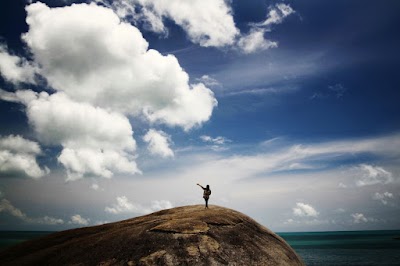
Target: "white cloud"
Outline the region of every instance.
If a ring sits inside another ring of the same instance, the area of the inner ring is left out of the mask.
[[[139,207],[134,205],[133,203],[129,202],[128,198],[125,196],[116,197],[117,203],[112,205],[111,207],[106,207],[105,210],[107,212],[114,214],[126,213],[139,212]]]
[[[116,198],[117,202],[118,203],[114,204],[110,207],[106,207],[105,210],[106,212],[114,214],[130,213],[134,213],[145,214],[164,209],[172,208],[173,206],[171,202],[166,200],[155,200],[151,202],[151,206],[150,207],[146,207],[140,204],[137,204],[130,202],[126,196],[121,196]]]
[[[12,205],[10,201],[6,199],[2,199],[0,202],[0,212],[6,212],[14,216],[23,220],[27,220],[28,219],[25,213],[24,213],[20,210]]]
[[[357,224],[364,223],[368,222],[370,220],[363,215],[365,214],[359,213],[354,213],[350,215],[353,217],[353,223]]]
[[[296,222],[291,218],[290,218],[288,219],[285,221],[284,220],[284,224],[292,224]]]
[[[42,153],[39,144],[33,141],[27,140],[20,136],[11,135],[4,137],[0,136],[0,174],[5,176],[10,175],[21,175],[27,176],[33,178],[39,178],[49,173],[49,169],[40,167],[37,162],[36,157]]]
[[[214,88],[218,88],[222,87],[222,84],[217,80],[208,75],[204,75],[200,78],[199,78],[195,80],[204,84],[208,87]]]
[[[87,176],[99,176],[109,178],[116,173],[140,173],[135,161],[136,142],[133,138],[133,132],[129,121],[124,115],[93,106],[87,103],[74,102],[68,96],[61,92],[50,95],[45,92],[39,94],[29,90],[19,90],[12,94],[0,90],[0,96],[5,95],[4,99],[10,99],[14,102],[19,102],[25,104],[28,120],[40,141],[48,145],[61,145],[63,149],[58,157],[58,161],[66,168],[69,180],[75,180]]]
[[[68,180],[75,180],[87,176],[99,176],[108,178],[113,176],[114,172],[121,173],[130,173],[132,174],[140,172],[135,163],[135,155],[136,143],[132,136],[133,132],[128,119],[122,115],[117,113],[94,107],[85,103],[79,103],[72,101],[69,97],[62,93],[57,93],[52,95],[42,92],[34,99],[26,103],[26,110],[29,122],[33,127],[39,139],[43,142],[49,145],[62,145],[63,149],[57,160],[66,168],[68,175]]]
[[[160,210],[173,208],[173,206],[171,202],[166,200],[154,200],[153,202],[152,200],[151,207],[152,211],[156,211]]]
[[[240,32],[235,26],[231,9],[227,2],[223,0],[193,0],[189,1],[181,0],[137,0],[129,1],[119,0],[112,2],[112,6],[116,10],[118,14],[123,16],[132,15],[135,21],[144,21],[148,29],[158,33],[166,33],[166,29],[162,19],[166,18],[172,20],[184,30],[191,41],[205,47],[220,47],[233,45],[236,37]],[[137,15],[135,8],[141,7],[141,13]],[[106,1],[99,1],[104,3]]]
[[[265,31],[266,30],[257,28],[258,29],[253,29],[246,35],[241,37],[238,42],[238,47],[246,54],[248,54],[260,51],[278,47],[278,43],[264,38]]]
[[[392,174],[381,167],[369,165],[367,164],[362,164],[358,166],[358,170],[361,172],[360,175],[359,180],[356,181],[356,185],[360,187],[369,185],[384,184],[392,183],[394,180]]]
[[[285,18],[296,12],[288,5],[283,3],[279,3],[274,6],[270,6],[269,9],[269,13],[268,11],[267,17],[264,22],[258,23],[253,23],[258,27],[270,27],[271,25],[278,24],[282,23]]]
[[[296,202],[296,207],[293,208],[293,213],[295,216],[304,217],[317,217],[319,214],[315,209],[313,206],[304,203],[298,202],[297,204]]]
[[[41,3],[34,3],[27,7],[29,31],[22,36],[33,54],[36,62],[41,66],[39,73],[46,78],[50,86],[56,90],[65,92],[72,99],[132,115],[144,115],[151,122],[164,123],[171,126],[180,126],[187,130],[195,126],[199,126],[210,118],[213,109],[217,103],[212,92],[202,84],[189,84],[189,76],[180,66],[177,59],[172,55],[164,56],[152,49],[148,50],[148,43],[137,28],[129,24],[122,22],[112,10],[92,4],[76,4],[71,6],[59,8],[50,8]],[[194,6],[188,3],[192,10]]]
[[[13,206],[10,201],[6,199],[2,199],[0,202],[0,213],[3,212],[8,213],[13,216],[25,222],[30,223],[44,224],[49,225],[53,225],[64,224],[64,220],[56,218],[48,216],[46,216],[38,218],[33,218],[29,217],[23,212],[19,209]]]
[[[212,144],[210,146],[212,150],[217,151],[222,151],[227,149],[226,145],[225,147],[224,145],[229,142],[233,142],[229,139],[221,136],[218,136],[214,138],[210,136],[204,135],[203,135],[199,137],[203,142]]]
[[[71,217],[71,221],[69,223],[73,224],[82,225],[88,225],[90,221],[90,219],[83,218],[81,215],[77,214],[72,216]]]
[[[343,208],[339,208],[333,211],[336,213],[344,213],[347,211]]]
[[[210,136],[205,135],[201,135],[203,136],[200,136],[200,139],[205,142],[220,145],[222,145],[228,142],[230,142],[232,141],[222,136],[218,136],[214,138]]]
[[[147,143],[148,143],[148,150],[149,150],[151,154],[158,155],[164,158],[170,157],[174,157],[174,153],[170,147],[171,143],[171,137],[161,130],[159,131],[152,129],[151,129],[143,136],[143,140]]]
[[[22,137],[18,135],[8,135],[10,136],[0,138],[0,149],[4,150],[8,150],[12,152],[17,152],[30,154],[34,154],[36,155],[41,153],[41,150],[39,144],[35,142],[25,139]]]
[[[97,225],[101,225],[109,223],[109,221],[97,221],[93,224]]]
[[[260,23],[251,23],[250,31],[247,35],[243,35],[238,39],[237,45],[240,50],[246,54],[248,54],[272,48],[278,47],[278,43],[274,41],[269,40],[264,37],[265,33],[271,31],[271,26],[275,24],[281,24],[286,17],[295,12],[290,6],[282,3],[274,6],[269,6],[269,11],[266,20]]]
[[[78,148],[76,149],[64,148],[58,158],[58,160],[67,170],[68,177],[67,181],[71,181],[79,179],[85,176],[99,176],[107,178],[111,178],[116,173],[126,173],[131,174],[140,173],[140,171],[137,167],[133,157],[128,154],[122,152],[111,150],[106,150],[86,148]]]
[[[374,200],[380,200],[383,205],[387,205],[388,204],[388,200],[393,199],[394,197],[392,193],[388,192],[381,193],[377,192],[376,192],[373,197]]]
[[[279,147],[274,147],[265,151],[258,151],[250,153],[236,153],[225,156],[224,155],[208,154],[206,158],[191,165],[189,172],[193,172],[198,171],[200,176],[209,176],[217,178],[219,174],[228,177],[232,180],[245,179],[270,173],[275,175],[283,171],[288,175],[297,174],[298,170],[323,171],[334,162],[339,159],[349,158],[353,159],[357,156],[368,154],[378,156],[381,158],[400,158],[400,140],[399,135],[395,134],[387,136],[375,138],[366,138],[332,141],[316,143],[300,144],[280,143]],[[347,176],[351,176],[351,167],[346,169]],[[336,179],[334,186],[339,183]]]
[[[105,190],[96,183],[94,183],[89,187],[92,189],[96,191],[103,191]]]
[[[31,90],[19,90],[15,92],[10,92],[0,89],[0,99],[5,101],[19,103],[23,104],[27,104],[33,100],[37,99],[37,93]]]
[[[216,47],[237,47],[242,51],[247,54],[271,48],[277,47],[277,43],[264,38],[265,32],[270,31],[272,25],[282,23],[286,17],[296,12],[288,5],[282,3],[270,6],[265,21],[258,23],[251,23],[251,31],[246,35],[242,35],[235,25],[232,14],[231,8],[228,1],[220,0],[194,0],[190,1],[180,0],[137,0],[127,1],[123,0],[113,1],[109,4],[110,1],[102,0],[97,1],[113,8],[120,17],[125,18],[130,17],[136,23],[143,22],[146,29],[163,34],[168,34],[168,31],[163,22],[164,18],[170,19],[183,28],[192,42],[207,47],[211,46]]]
[[[18,56],[9,54],[6,47],[0,44],[0,74],[8,81],[14,83],[18,83],[22,82],[27,83],[35,83],[35,77],[36,67],[26,60]]]
[[[61,218],[56,218],[48,216],[44,216],[44,217],[33,219],[33,221],[40,224],[53,225],[57,225],[64,224],[64,220],[60,219]]]

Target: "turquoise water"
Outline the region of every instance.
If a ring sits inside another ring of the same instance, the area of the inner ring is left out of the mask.
[[[339,232],[312,232],[290,233],[277,233],[282,237],[294,248],[297,254],[301,256],[306,265],[311,266],[317,265],[326,266],[356,265],[361,266],[381,266],[400,265],[400,239],[394,239],[400,237],[400,230],[394,231],[361,231]]]
[[[313,232],[277,233],[282,237],[296,250],[297,254],[301,256],[306,265],[311,266],[372,266],[388,266],[395,265],[400,266],[400,240],[394,239],[400,237],[400,230],[394,231],[365,231],[343,232]],[[23,231],[0,231],[0,250],[26,240],[37,238],[53,232]]]

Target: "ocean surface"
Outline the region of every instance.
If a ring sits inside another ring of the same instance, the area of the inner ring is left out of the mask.
[[[400,230],[394,231],[355,231],[333,232],[311,232],[289,233],[277,233],[290,244],[297,254],[301,256],[306,265],[311,266],[317,265],[326,266],[342,266],[347,265],[370,266],[381,266],[400,265]]]
[[[311,266],[341,266],[347,265],[370,266],[388,266],[395,265],[400,266],[400,230],[394,231],[356,231],[334,232],[307,232],[285,233],[277,233],[283,238],[294,248],[297,254],[301,256],[306,265]],[[0,231],[0,250],[24,241],[40,237],[53,232],[41,231]]]

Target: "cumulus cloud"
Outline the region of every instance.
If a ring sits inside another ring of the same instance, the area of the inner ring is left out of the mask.
[[[152,201],[150,207],[147,207],[140,204],[137,204],[130,202],[126,196],[120,196],[116,198],[117,202],[118,203],[114,204],[110,207],[106,207],[105,210],[106,212],[114,214],[130,213],[134,213],[145,214],[149,213],[163,209],[171,208],[173,207],[172,203],[166,200],[156,200]]]
[[[45,92],[38,93],[28,90],[20,90],[13,93],[5,92],[0,90],[0,95],[6,95],[3,99],[10,99],[15,102],[19,102],[25,105],[27,117],[39,140],[46,145],[63,146],[62,150],[57,160],[66,168],[69,180],[75,180],[87,176],[97,176],[109,178],[116,173],[140,173],[135,161],[136,142],[133,138],[133,132],[128,118],[119,113],[106,110],[99,107],[95,107],[87,103],[81,103],[73,101],[65,94],[61,92],[50,95]]]
[[[356,185],[360,187],[369,185],[384,184],[392,183],[394,180],[392,174],[381,167],[366,164],[362,164],[358,166],[358,170],[362,173],[359,174],[361,175],[357,181],[356,180]]]
[[[66,168],[69,180],[73,180],[88,176],[112,177],[114,172],[134,174],[140,172],[135,163],[135,155],[136,143],[132,136],[133,132],[128,119],[124,116],[118,113],[107,111],[98,107],[94,107],[86,103],[80,103],[72,101],[68,96],[62,93],[58,93],[50,95],[46,93],[42,92],[36,98],[26,103],[26,110],[29,122],[32,126],[38,137],[42,142],[51,145],[62,145],[63,149],[57,160]]]
[[[7,49],[4,45],[0,44],[0,74],[3,78],[9,82],[16,83],[21,83],[19,82],[28,83],[35,83],[35,77],[36,67],[30,62],[18,56],[10,54]]]
[[[0,175],[5,176],[21,175],[33,178],[39,178],[49,173],[49,169],[45,167],[46,168],[41,168],[37,162],[36,157],[42,153],[41,149],[38,143],[33,141],[28,140],[20,136],[16,135],[10,135],[4,137],[0,136]]]
[[[0,204],[0,213],[2,212],[7,213],[25,222],[30,223],[53,225],[64,224],[64,220],[48,216],[41,217],[37,218],[33,218],[29,217],[23,212],[19,209],[12,205],[12,204],[9,200],[5,199],[1,199]]]
[[[158,51],[148,48],[148,43],[137,28],[127,23],[121,22],[117,15],[110,9],[92,4],[80,4],[59,8],[51,8],[41,3],[35,3],[27,6],[27,22],[30,30],[22,37],[33,54],[35,61],[40,66],[39,73],[46,78],[50,86],[56,90],[65,92],[70,98],[80,102],[88,102],[96,106],[107,108],[130,115],[143,115],[151,122],[164,123],[171,126],[179,126],[187,130],[193,127],[198,126],[209,119],[217,102],[212,92],[201,83],[195,84],[189,84],[189,76],[180,66],[177,59],[172,55],[163,56]]]
[[[72,149],[68,148],[64,148],[58,158],[58,160],[67,170],[68,177],[67,181],[71,181],[79,179],[85,176],[99,176],[109,178],[113,176],[115,172],[120,173],[127,173],[131,174],[140,173],[139,169],[138,169],[134,160],[130,160],[129,155],[112,150],[107,150],[84,148]]]
[[[172,126],[178,126],[186,130],[199,126],[209,119],[217,102],[212,91],[202,83],[189,84],[189,76],[181,67],[177,59],[172,55],[164,56],[155,50],[148,48],[148,43],[137,28],[120,20],[112,10],[95,4],[74,4],[65,7],[51,8],[42,3],[38,2],[26,6],[28,30],[22,37],[32,55],[33,62],[10,55],[4,48],[0,51],[6,61],[20,67],[36,66],[34,72],[45,79],[50,87],[57,92],[50,95],[45,92],[38,93],[28,90],[19,90],[12,92],[0,90],[0,99],[24,104],[29,122],[41,143],[52,146],[62,146],[62,150],[57,159],[67,170],[68,180],[74,180],[89,176],[111,177],[116,173],[141,173],[135,162],[136,143],[132,136],[133,132],[127,115],[145,117],[149,123],[162,123]],[[159,132],[151,137],[152,149],[166,158],[174,155],[169,147],[170,141],[168,136]],[[27,78],[21,79],[21,75],[14,75],[14,80],[33,81]],[[36,177],[43,173],[28,173]],[[11,77],[7,70],[4,75]]]
[[[160,156],[164,158],[170,157],[174,157],[174,153],[170,147],[171,143],[171,137],[161,130],[159,131],[152,129],[151,129],[143,136],[143,140],[147,143],[148,143],[148,149],[150,152],[152,154]]]
[[[298,202],[297,204],[296,202],[296,207],[293,208],[293,213],[295,216],[304,217],[317,217],[319,214],[315,209],[313,206],[304,203]]]
[[[71,217],[71,221],[68,223],[72,224],[83,225],[88,225],[90,221],[91,220],[87,218],[87,219],[82,217],[81,215],[77,214],[72,216]]]
[[[393,194],[389,192],[387,192],[381,193],[377,192],[373,195],[373,199],[376,200],[380,200],[383,205],[387,205],[389,200],[394,198]]]
[[[127,213],[136,212],[140,212],[139,209],[139,207],[130,202],[126,196],[121,196],[116,198],[117,202],[118,203],[114,204],[110,207],[106,207],[105,210],[107,212],[114,214]]]

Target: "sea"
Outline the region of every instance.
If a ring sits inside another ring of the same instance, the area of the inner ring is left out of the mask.
[[[400,230],[386,231],[358,231],[324,232],[300,232],[278,233],[296,252],[302,259],[305,264],[309,266],[347,266],[351,265],[364,266],[388,266],[395,265],[400,266]],[[54,232],[44,231],[0,231],[0,250],[24,241],[44,236]]]

